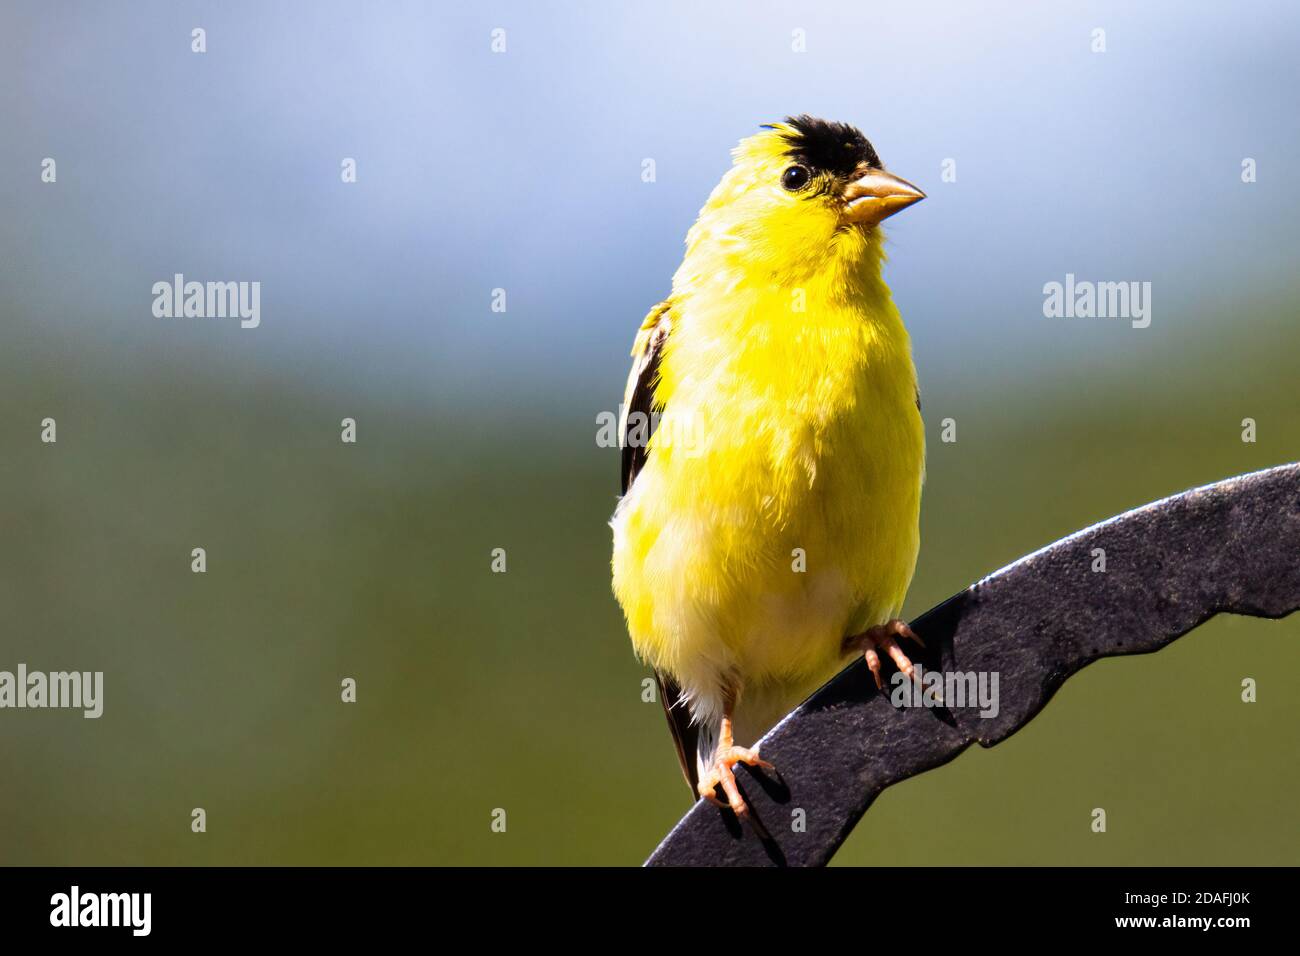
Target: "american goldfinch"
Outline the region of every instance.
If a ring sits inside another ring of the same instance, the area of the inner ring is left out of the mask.
[[[882,652],[910,677],[914,671],[897,638],[916,636],[897,618],[918,557],[924,435],[910,341],[883,275],[881,221],[925,197],[921,190],[886,171],[869,141],[852,126],[803,115],[769,125],[734,148],[733,161],[686,236],[686,251],[668,298],[651,309],[637,333],[621,419],[623,492],[613,517],[613,590],[623,610],[635,652],[654,669],[684,774],[699,796],[747,815],[733,769],[738,763],[772,769],[749,744],[857,654],[864,654],[879,686]]]

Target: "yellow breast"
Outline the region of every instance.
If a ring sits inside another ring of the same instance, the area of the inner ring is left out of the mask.
[[[714,685],[721,674],[733,673],[750,688],[766,684],[805,685],[823,678],[841,664],[840,639],[898,613],[915,566],[924,442],[908,338],[887,289],[877,276],[810,275],[802,286],[730,279],[700,275],[673,296],[674,318],[656,395],[664,410],[644,468],[615,514],[614,586],[639,655],[674,676],[688,693]]]

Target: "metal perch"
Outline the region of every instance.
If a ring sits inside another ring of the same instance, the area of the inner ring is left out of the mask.
[[[1069,676],[1101,657],[1157,651],[1221,611],[1277,619],[1300,608],[1300,463],[1293,463],[1190,490],[1109,519],[1032,553],[953,596],[911,623],[927,646],[918,658],[926,670],[999,674],[999,713],[987,719],[971,708],[895,708],[875,687],[863,660],[846,668],[769,732],[761,742],[762,753],[780,769],[779,779],[748,772],[741,781],[754,815],[772,835],[761,837],[706,802],[697,803],[654,851],[646,865],[825,865],[883,788],[950,761],[975,741],[988,748],[1008,737],[1034,717]],[[788,821],[795,806],[806,813],[804,832],[792,832]],[[1094,548],[1105,549],[1106,572],[1094,572]]]

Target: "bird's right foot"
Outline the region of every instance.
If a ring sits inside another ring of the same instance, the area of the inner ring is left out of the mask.
[[[738,789],[733,769],[738,763],[767,770],[775,770],[774,765],[760,758],[757,748],[750,748],[728,745],[717,750],[709,772],[701,776],[697,790],[702,797],[720,808],[730,808],[739,818],[748,815],[748,807]],[[726,801],[719,799],[716,793],[718,786],[722,789]]]

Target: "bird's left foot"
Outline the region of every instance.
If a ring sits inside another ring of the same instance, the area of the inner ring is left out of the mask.
[[[843,649],[861,651],[879,689],[883,690],[879,651],[887,653],[898,669],[910,679],[914,679],[915,667],[897,642],[899,637],[911,639],[924,649],[924,642],[903,620],[894,619],[844,639]]]

